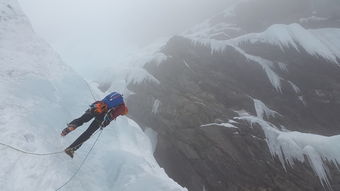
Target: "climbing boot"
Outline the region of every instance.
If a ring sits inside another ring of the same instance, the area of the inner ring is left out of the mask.
[[[74,156],[74,149],[70,148],[67,148],[64,150],[66,154],[70,156],[72,159]]]
[[[68,126],[62,131],[61,136],[65,136],[69,133],[77,128],[77,126],[73,124],[68,124]]]

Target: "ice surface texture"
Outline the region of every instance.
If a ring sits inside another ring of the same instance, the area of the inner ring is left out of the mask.
[[[61,130],[65,127],[66,123],[79,116],[85,111],[90,103],[94,101],[85,81],[76,74],[70,67],[66,66],[55,52],[41,39],[35,35],[28,20],[21,11],[16,1],[12,0],[0,0],[0,133],[0,141],[7,144],[32,152],[42,153],[46,152],[61,151],[73,141],[86,128],[88,124],[81,127],[64,138],[59,137]],[[185,190],[166,175],[163,169],[159,167],[153,156],[154,147],[149,138],[136,123],[125,117],[121,117],[105,129],[101,138],[79,173],[64,189],[69,191],[84,190],[92,191],[97,190],[105,191],[118,190],[122,191],[153,190],[166,190],[170,191]],[[0,147],[0,190],[13,191],[50,191],[54,190],[64,183],[76,170],[94,140],[90,139],[77,153],[72,161],[66,154],[40,157],[22,154],[12,150]],[[101,97],[96,94],[97,99]]]

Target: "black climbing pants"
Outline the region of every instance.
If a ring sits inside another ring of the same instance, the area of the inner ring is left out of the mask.
[[[104,119],[105,114],[103,114],[95,115],[94,112],[89,109],[79,118],[76,119],[69,123],[75,125],[78,127],[89,121],[93,118],[95,118],[85,132],[84,132],[67,148],[72,148],[75,150],[79,149],[83,143],[89,139],[93,133],[97,131],[102,123]]]

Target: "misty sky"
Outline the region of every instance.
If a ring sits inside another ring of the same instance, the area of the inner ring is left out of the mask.
[[[30,19],[36,32],[53,46],[58,52],[66,63],[73,66],[76,70],[84,76],[88,78],[93,69],[98,66],[106,66],[119,63],[120,60],[138,49],[151,43],[159,38],[166,37],[179,33],[228,7],[230,0],[19,0],[23,9]]]

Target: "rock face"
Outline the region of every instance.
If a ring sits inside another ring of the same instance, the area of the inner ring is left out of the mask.
[[[175,181],[193,191],[203,190],[216,191],[316,191],[327,189],[340,190],[340,172],[335,170],[335,164],[331,162],[318,149],[313,148],[323,160],[329,169],[328,176],[332,177],[330,183],[323,179],[315,168],[315,161],[307,153],[302,153],[302,158],[296,158],[290,164],[284,151],[286,143],[277,147],[285,159],[280,158],[280,154],[273,154],[273,148],[270,144],[271,139],[262,122],[250,123],[241,116],[253,116],[275,126],[275,131],[282,132],[297,131],[304,135],[315,134],[329,136],[340,134],[340,61],[338,41],[340,37],[339,22],[339,15],[335,14],[340,5],[329,1],[328,6],[319,7],[317,14],[311,1],[301,1],[293,3],[258,1],[248,1],[238,4],[224,13],[211,19],[180,36],[176,36],[170,39],[161,51],[167,58],[160,63],[150,61],[143,67],[160,82],[146,81],[129,85],[129,89],[136,93],[127,98],[132,118],[145,128],[151,128],[158,133],[158,142],[155,155],[158,162]],[[254,12],[267,10],[253,18],[248,10],[252,7]],[[301,151],[307,151],[311,144],[302,145],[296,140],[297,147],[302,147]],[[288,25],[273,25],[277,23],[301,23]],[[315,29],[320,27],[333,27],[333,29]],[[282,143],[282,136],[274,139]],[[268,13],[268,6],[273,8]],[[264,17],[265,13],[273,16]],[[288,17],[281,16],[290,13]]]

